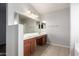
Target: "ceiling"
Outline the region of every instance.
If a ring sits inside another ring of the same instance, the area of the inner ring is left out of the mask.
[[[52,12],[56,11],[69,7],[69,4],[67,3],[31,3],[32,6],[42,15]]]

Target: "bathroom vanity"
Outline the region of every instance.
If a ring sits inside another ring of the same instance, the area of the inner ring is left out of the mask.
[[[35,38],[32,38],[24,40],[24,56],[28,56],[32,54],[35,50],[36,46],[36,39]]]
[[[47,35],[45,34],[46,35],[41,35],[35,38],[38,39],[36,41],[37,45],[40,45],[41,46],[46,44],[47,40]]]
[[[24,56],[29,56],[35,52],[37,46],[40,45],[41,46],[46,44],[47,40],[47,36],[48,35],[45,34],[41,35],[27,39],[24,40]]]
[[[23,31],[22,29],[23,33],[24,49],[24,56],[28,56],[32,55],[35,51],[37,46],[41,45],[39,46],[41,46],[46,44],[47,38],[47,34],[46,36],[45,32],[43,32],[46,27],[45,28],[46,24],[45,23],[41,23],[43,22],[37,19],[38,20],[36,20],[23,15],[19,15],[19,20],[20,18],[19,22],[22,26],[23,24]]]

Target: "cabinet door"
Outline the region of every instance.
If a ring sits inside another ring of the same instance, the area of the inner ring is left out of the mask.
[[[41,40],[40,37],[37,37],[36,40],[36,44],[39,45],[41,44]]]
[[[43,35],[42,40],[42,45],[46,44],[45,43],[45,39]]]
[[[37,39],[33,38],[31,40],[30,38],[31,50],[31,54],[34,53],[34,52],[36,48],[36,40]]]
[[[42,45],[46,44],[46,35],[43,35],[42,38]]]
[[[28,39],[29,40],[24,40],[24,56],[30,56],[31,55],[30,52],[30,40]]]
[[[45,35],[45,45],[47,41],[47,35]]]
[[[37,45],[45,45],[47,41],[47,39],[46,35],[41,35],[43,36],[39,36],[36,41],[37,43]]]

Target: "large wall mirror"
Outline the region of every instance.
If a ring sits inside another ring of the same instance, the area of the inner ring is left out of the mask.
[[[24,34],[27,33],[36,33],[40,32],[40,21],[35,20],[30,18],[23,15],[19,15],[20,24],[23,24],[23,28]]]

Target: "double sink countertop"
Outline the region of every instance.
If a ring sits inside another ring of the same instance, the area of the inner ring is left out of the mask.
[[[47,35],[44,33],[27,33],[29,34],[24,34],[23,40],[24,38],[24,40],[36,37],[44,35]]]

